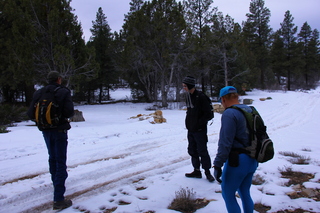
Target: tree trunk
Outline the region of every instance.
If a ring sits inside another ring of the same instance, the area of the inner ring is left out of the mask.
[[[33,97],[33,93],[35,92],[34,85],[26,85],[25,89],[26,105],[29,106],[31,102]]]
[[[161,77],[161,91],[162,103],[162,107],[168,107],[167,98],[167,92],[165,82],[165,76],[164,72],[162,72]],[[169,85],[166,86],[170,87]]]
[[[102,102],[103,86],[101,84],[99,87],[99,104],[103,103]]]
[[[227,61],[226,52],[224,49],[223,54],[223,62],[224,74],[225,86],[228,86],[228,72]]]

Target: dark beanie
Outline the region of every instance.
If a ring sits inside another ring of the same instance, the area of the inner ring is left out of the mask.
[[[57,81],[58,77],[61,77],[60,73],[56,71],[50,71],[47,76],[48,83],[49,82],[53,82]]]
[[[196,81],[197,80],[193,77],[191,76],[187,76],[183,79],[182,83],[186,84],[189,90],[190,90],[195,87]]]

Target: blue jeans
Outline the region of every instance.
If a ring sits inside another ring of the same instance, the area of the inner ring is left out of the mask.
[[[191,161],[194,168],[195,169],[200,169],[200,164],[204,170],[209,170],[211,167],[211,159],[208,152],[207,147],[208,138],[207,135],[207,130],[201,130],[203,131],[194,132],[188,131],[188,136],[187,134],[188,142],[188,153],[191,157]]]
[[[67,141],[68,137],[67,135],[67,131],[59,130],[51,130],[49,131],[42,131],[45,142],[48,150],[49,158],[49,169],[54,188],[54,201],[60,201],[64,200],[64,194],[66,190],[65,185],[65,180],[68,178],[66,162],[67,158],[67,146],[68,142]]]
[[[225,201],[226,206],[229,213],[241,213],[241,209],[237,202],[235,194],[237,190],[241,198],[244,213],[252,213],[254,209],[254,204],[252,199],[250,195],[250,189],[254,172],[257,170],[258,162],[254,159],[245,154],[239,154],[239,167],[232,167],[228,165],[228,160],[224,165],[222,176],[222,181],[221,185],[222,191],[222,195]]]

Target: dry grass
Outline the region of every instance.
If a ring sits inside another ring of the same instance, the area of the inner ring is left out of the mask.
[[[280,154],[287,157],[293,157],[287,161],[291,162],[292,164],[307,165],[310,163],[311,158],[309,157],[304,156],[293,152],[279,152],[279,154]]]
[[[180,190],[175,192],[175,196],[176,195],[174,199],[168,207],[168,209],[170,209],[182,212],[183,213],[192,213],[201,208],[205,207],[211,201],[204,199],[196,199],[195,196],[196,193],[192,190],[194,189],[185,188],[187,189],[181,188]]]
[[[132,203],[122,200],[121,199],[118,203],[118,205],[128,205]]]
[[[295,157],[299,157],[302,156],[298,154],[293,152],[283,151],[281,151],[278,153],[284,156]]]
[[[311,152],[311,149],[307,148],[303,148],[302,151],[309,152]]]
[[[260,213],[265,213],[272,208],[270,206],[266,206],[260,203],[256,203],[254,206],[254,210]]]
[[[282,176],[280,177],[289,179],[289,180],[285,185],[288,187],[292,185],[299,185],[297,184],[303,185],[304,182],[306,182],[315,177],[314,174],[306,173],[295,171],[293,171],[292,167],[288,166],[283,167],[285,168],[278,168],[278,169]],[[262,204],[263,203],[256,203],[254,206],[254,210],[260,213],[267,213],[271,208],[271,206],[267,206]],[[286,209],[279,211],[273,213],[316,213],[309,210],[303,210],[305,209]],[[304,158],[304,157],[293,152],[281,152],[282,155],[292,157],[296,159],[298,160],[296,161],[303,159],[303,163],[305,161],[310,161],[310,158]],[[253,177],[252,184],[255,185],[262,185],[260,184],[266,183],[265,182],[264,178],[260,175],[258,174]],[[302,193],[297,192],[299,193],[294,193],[299,197],[294,197],[288,196],[292,199],[300,198],[306,196]],[[319,195],[313,199],[317,201],[320,200],[320,192]],[[319,193],[320,189],[316,189]],[[298,163],[302,163],[300,162],[295,162]]]
[[[265,183],[265,179],[260,175],[258,174],[254,176],[252,180],[252,184],[255,185],[263,185],[261,184]]]
[[[309,164],[311,159],[310,157],[300,156],[299,157],[291,159],[288,161],[291,162],[293,164],[303,165],[307,165]]]
[[[304,184],[303,183],[308,181],[313,178],[314,178],[314,175],[309,173],[305,173],[301,172],[293,171],[291,167],[284,167],[284,169],[280,169],[279,167],[279,170],[282,176],[282,178],[286,178],[289,179],[288,183],[285,185],[288,186],[300,184]]]
[[[317,212],[312,212],[312,211],[300,209],[290,210],[286,209],[286,210],[277,211],[276,213],[315,213]]]
[[[117,208],[118,207],[114,207],[110,209],[106,209],[102,212],[105,213],[110,213],[114,212]]]

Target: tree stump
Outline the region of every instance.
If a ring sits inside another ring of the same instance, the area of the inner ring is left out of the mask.
[[[166,120],[163,116],[163,114],[161,110],[156,110],[156,111],[153,116],[154,118],[154,122],[152,123],[165,123],[166,121]]]
[[[81,122],[86,120],[84,119],[82,111],[80,111],[76,109],[75,111],[74,109],[74,116],[69,120],[72,122]]]

